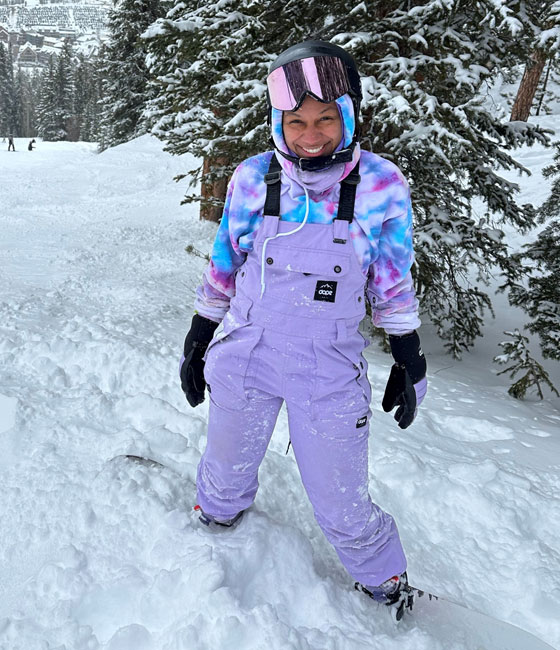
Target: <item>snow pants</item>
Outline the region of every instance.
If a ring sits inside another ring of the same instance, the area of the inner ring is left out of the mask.
[[[406,569],[406,562],[394,519],[371,501],[368,490],[369,386],[365,359],[354,352],[364,347],[364,340],[358,332],[350,339],[333,341],[284,335],[248,323],[216,342],[207,356],[206,375],[210,393],[210,410],[207,446],[199,465],[197,478],[198,502],[204,512],[218,519],[226,520],[252,505],[258,489],[258,473],[284,399],[287,407],[291,441],[303,483],[312,505],[318,523],[352,577],[363,584],[373,586]]]
[[[353,249],[347,221],[335,218],[331,224],[304,224],[294,230],[294,224],[266,214],[248,258],[236,275],[236,292],[224,321],[224,331],[211,342],[206,355],[205,376],[211,396],[207,445],[197,472],[198,503],[205,513],[219,520],[229,520],[253,503],[258,487],[258,472],[284,400],[287,408],[291,441],[305,490],[312,504],[317,522],[353,578],[366,586],[375,586],[406,569],[406,562],[394,519],[371,501],[368,489],[368,442],[371,392],[363,350],[366,344],[357,327],[364,315],[364,278]]]

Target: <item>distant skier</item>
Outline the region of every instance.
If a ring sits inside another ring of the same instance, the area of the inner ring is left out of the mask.
[[[13,135],[9,135],[8,138],[8,151],[12,150],[13,151],[15,152],[14,138]]]
[[[35,148],[32,146],[36,143],[35,139],[33,139],[29,142],[28,146],[28,150],[31,151]]]
[[[202,403],[207,381],[210,400],[207,445],[199,463],[197,476],[198,508],[202,524],[230,526],[252,505],[258,486],[258,473],[282,404],[286,401],[291,441],[304,486],[311,501],[317,521],[359,588],[377,601],[394,606],[397,620],[413,602],[407,578],[405,557],[394,518],[372,502],[368,489],[368,447],[371,392],[363,350],[367,344],[357,327],[365,315],[365,297],[371,302],[373,323],[387,332],[394,360],[382,402],[385,412],[397,407],[395,418],[402,430],[411,424],[427,390],[426,363],[416,329],[420,323],[411,270],[414,261],[410,191],[404,176],[392,162],[359,148],[360,78],[354,59],[342,48],[327,42],[309,41],[289,48],[272,64],[267,80],[268,118],[276,151],[259,154],[239,164],[229,185],[223,216],[195,303],[196,312],[185,341],[180,373],[183,390],[191,407]],[[214,332],[223,319],[224,332],[213,339]]]

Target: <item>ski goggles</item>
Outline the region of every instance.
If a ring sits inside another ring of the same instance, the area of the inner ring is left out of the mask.
[[[270,72],[267,78],[267,84],[270,103],[272,107],[282,111],[290,111],[297,110],[308,96],[324,103],[329,103],[352,91],[345,64],[341,59],[330,56],[316,56],[297,60],[285,64]]]

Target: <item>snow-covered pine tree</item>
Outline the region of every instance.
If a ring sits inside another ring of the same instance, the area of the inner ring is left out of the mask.
[[[545,177],[555,176],[551,193],[540,209],[541,221],[546,221],[547,225],[537,236],[535,241],[524,246],[522,251],[513,256],[513,261],[519,272],[509,276],[506,285],[509,289],[509,300],[511,304],[521,307],[532,319],[527,325],[528,330],[539,337],[542,353],[544,358],[560,361],[560,193],[560,145],[557,145],[554,164],[542,170]]]
[[[87,62],[82,54],[78,54],[73,70],[72,81],[73,88],[72,101],[73,124],[75,133],[75,140],[83,140],[82,133],[82,126],[83,116],[86,108],[89,92],[89,78]]]
[[[147,86],[149,76],[145,64],[145,46],[140,36],[145,29],[158,18],[164,15],[169,3],[165,0],[115,0],[114,8],[109,12],[107,27],[110,38],[100,54],[100,69],[104,82],[100,102],[101,110],[99,147],[101,151],[109,147],[126,142],[146,132],[148,128],[143,124],[142,115],[145,106],[150,97],[150,91]]]
[[[550,390],[558,396],[560,395],[552,383],[548,374],[541,364],[532,357],[528,347],[529,339],[520,333],[518,329],[504,332],[510,339],[499,344],[504,350],[503,354],[494,357],[494,361],[502,365],[510,364],[497,375],[508,373],[513,380],[518,373],[524,372],[525,374],[511,385],[508,392],[511,396],[521,400],[531,388],[535,389],[539,398],[543,400],[542,384],[546,385]]]
[[[5,136],[11,134],[19,137],[21,128],[18,95],[14,76],[12,55],[10,49],[5,47],[3,43],[0,43],[0,135]]]
[[[334,34],[330,28],[323,33],[354,52],[364,73],[365,109],[364,132],[371,149],[395,161],[410,180],[415,217],[416,251],[416,280],[422,305],[454,357],[470,347],[481,332],[484,312],[492,306],[485,287],[493,270],[510,268],[512,263],[500,225],[507,223],[524,232],[534,224],[535,210],[532,205],[518,205],[514,199],[519,186],[500,176],[500,170],[526,171],[509,153],[518,145],[547,140],[535,125],[512,123],[485,99],[495,71],[518,62],[532,34],[532,24],[522,22],[527,12],[524,3],[496,3],[491,0],[453,0],[448,2],[430,1],[409,3],[359,3],[351,13],[352,31]]]
[[[99,75],[96,69],[97,58],[87,58],[82,55],[78,55],[73,74],[73,106],[72,110],[77,139],[92,142],[97,140],[97,134],[100,108],[99,103],[99,92],[100,84]]]
[[[51,55],[48,66],[43,70],[39,92],[39,100],[37,108],[38,135],[46,141],[57,141],[63,139],[64,133],[57,118],[57,97],[55,84],[56,64],[54,55]]]
[[[202,217],[218,220],[221,214],[227,181],[237,164],[246,157],[267,149],[269,133],[266,124],[265,78],[270,63],[280,51],[310,35],[309,25],[313,25],[325,11],[316,1],[305,6],[305,20],[301,21],[301,6],[288,2],[262,2],[258,0],[223,0],[205,3],[190,1],[176,2],[165,19],[160,19],[144,34],[148,44],[147,64],[154,79],[153,85],[157,91],[147,110],[153,133],[165,142],[165,150],[178,154],[189,152],[205,163],[191,173],[189,189],[202,179],[201,193],[187,194],[184,202],[201,201]]]
[[[3,43],[0,43],[0,136],[5,137],[8,133],[9,128],[8,125],[8,113],[6,109],[7,101],[7,91],[8,87],[7,78],[7,51]]]
[[[93,59],[85,62],[86,69],[87,85],[86,102],[83,111],[80,129],[82,140],[90,142],[97,142],[99,135],[101,109],[99,99],[101,95],[102,81],[98,64],[98,58]]]
[[[420,2],[330,1],[327,15],[324,4],[315,0],[306,3],[304,20],[299,3],[222,0],[203,4],[177,1],[167,17],[149,28],[149,66],[157,80],[160,95],[151,105],[155,133],[166,142],[167,150],[178,154],[187,151],[207,161],[206,180],[226,179],[238,162],[266,146],[264,83],[268,63],[286,47],[305,38],[317,37],[343,45],[356,56],[364,77],[364,146],[395,161],[410,180],[416,219],[416,279],[424,307],[450,352],[457,357],[479,337],[485,310],[492,306],[484,289],[492,269],[509,269],[511,261],[500,225],[507,223],[523,231],[534,225],[534,206],[516,204],[517,185],[500,177],[499,170],[527,171],[508,153],[517,146],[547,139],[534,125],[511,123],[486,102],[485,93],[499,67],[520,63],[533,34],[525,2],[499,3],[489,0],[431,0]],[[219,204],[222,196],[215,196],[209,203]],[[185,200],[202,198],[191,194]],[[472,207],[477,198],[481,208]]]
[[[16,75],[16,83],[18,98],[19,120],[21,127],[21,137],[31,137],[37,135],[36,112],[35,90],[34,81],[35,73],[26,73],[20,67]]]
[[[73,92],[72,76],[73,70],[73,57],[71,44],[66,42],[60,55],[50,57],[48,67],[44,69],[41,78],[40,97],[37,110],[38,130],[39,136],[48,141],[54,141],[67,140],[71,129]]]
[[[4,137],[9,134],[11,128],[9,116],[10,114],[10,90],[11,74],[10,76],[7,60],[8,56],[7,49],[2,42],[0,44],[0,135]]]
[[[73,54],[73,50],[70,41],[65,41],[62,51],[56,61],[54,76],[55,108],[55,119],[59,132],[59,140],[76,140],[73,113],[73,71],[74,67]]]

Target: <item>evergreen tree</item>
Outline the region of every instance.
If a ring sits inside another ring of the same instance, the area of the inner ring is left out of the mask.
[[[525,246],[522,252],[515,255],[513,260],[529,279],[526,283],[513,279],[509,281],[509,298],[510,304],[521,307],[532,319],[527,325],[529,331],[539,336],[543,356],[560,362],[560,220],[556,219],[551,221],[537,237],[534,242]]]
[[[9,80],[7,60],[7,49],[5,48],[3,43],[0,43],[0,136],[4,137],[8,134],[10,129],[9,124]]]
[[[507,276],[503,289],[508,288],[510,304],[520,307],[530,316],[531,320],[527,325],[528,330],[539,337],[541,349],[544,358],[560,361],[560,269],[560,144],[556,144],[554,163],[542,171],[544,176],[553,178],[551,193],[540,209],[540,221],[546,224],[544,228],[537,236],[535,241],[524,246],[522,251],[512,257],[514,271]]]
[[[89,92],[89,72],[87,62],[85,58],[82,54],[79,54],[75,65],[73,71],[72,81],[73,85],[73,98],[72,111],[74,115],[78,117],[83,114]]]
[[[223,0],[211,3],[177,2],[171,12],[148,30],[149,53],[148,62],[160,94],[150,105],[155,134],[166,141],[166,149],[174,153],[188,152],[205,159],[205,181],[210,185],[217,179],[226,179],[240,160],[266,146],[264,80],[269,62],[282,50],[300,40],[317,37],[338,43],[355,55],[364,78],[364,146],[396,162],[410,180],[415,216],[417,263],[414,273],[424,309],[453,355],[458,356],[480,336],[484,313],[492,307],[485,289],[492,268],[511,271],[512,263],[500,225],[509,224],[524,232],[534,224],[535,208],[515,203],[518,186],[500,176],[500,170],[527,171],[508,153],[519,145],[548,141],[540,129],[533,125],[507,122],[507,117],[487,110],[484,94],[497,69],[521,62],[535,32],[527,2],[496,3],[491,0],[461,0],[412,2],[332,1],[326,17],[323,4],[315,0],[306,4],[305,20],[301,20],[301,5],[295,3]],[[480,213],[472,208],[476,198],[484,205]],[[224,197],[218,195],[206,201],[216,204]],[[190,194],[185,200],[201,199]]]
[[[8,123],[12,125],[11,132],[20,137],[32,137],[38,135],[49,141],[82,139],[96,141],[99,121],[99,102],[100,78],[95,59],[87,59],[81,55],[74,58],[71,43],[66,43],[59,57],[52,56],[47,67],[40,72],[30,74],[19,68],[14,78],[9,76],[10,69],[6,50],[0,46],[0,117],[0,135],[9,131]],[[13,111],[16,115],[15,119],[9,118]]]
[[[494,361],[502,365],[509,364],[509,366],[497,375],[508,373],[512,379],[520,372],[526,373],[511,385],[508,392],[511,396],[521,400],[531,388],[535,389],[539,398],[544,399],[541,384],[547,385],[552,392],[559,396],[560,395],[550,380],[549,375],[542,366],[532,357],[528,348],[529,339],[517,330],[504,332],[512,338],[508,341],[504,341],[499,344],[504,350],[503,354],[495,357]]]
[[[364,131],[372,149],[395,161],[410,180],[414,208],[417,258],[416,279],[423,306],[454,357],[471,346],[480,334],[485,310],[491,309],[490,299],[485,290],[493,267],[508,269],[512,263],[500,225],[508,223],[524,232],[534,224],[535,211],[532,205],[518,205],[513,198],[519,187],[500,176],[499,169],[527,171],[507,153],[522,143],[545,142],[545,136],[536,126],[506,123],[504,115],[492,114],[485,104],[484,93],[494,71],[518,61],[532,33],[532,23],[522,24],[517,16],[524,15],[521,5],[497,5],[491,1],[442,3],[435,1],[418,4],[408,11],[386,4],[372,15],[362,6],[353,17],[355,31],[366,34],[374,19],[376,27],[370,35],[338,38],[341,45],[353,46],[358,59],[364,61],[366,104]],[[483,212],[473,210],[473,199],[482,200]]]
[[[100,116],[101,110],[100,101],[102,85],[102,79],[98,67],[98,60],[95,58],[91,60],[84,62],[86,72],[85,74],[87,91],[84,98],[85,102],[82,113],[81,126],[81,139],[85,141],[94,142],[98,140],[100,128]]]
[[[73,73],[73,101],[72,112],[78,139],[91,142],[97,139],[99,104],[99,81],[96,69],[96,59],[87,60],[83,55],[79,55]]]
[[[73,106],[73,57],[71,44],[66,42],[59,57],[50,56],[48,67],[44,69],[41,78],[40,96],[37,110],[38,130],[39,136],[48,141],[75,139],[75,128],[72,110]]]
[[[16,82],[17,94],[19,98],[18,104],[19,114],[19,121],[21,126],[20,137],[32,137],[37,135],[36,104],[35,87],[33,81],[33,75],[23,72],[20,67],[17,73],[16,78]]]
[[[145,46],[139,35],[153,22],[165,13],[166,4],[165,0],[121,0],[109,13],[107,26],[110,38],[101,55],[101,70],[104,81],[101,102],[102,111],[101,116],[99,146],[100,150],[125,142],[146,132],[147,129],[142,119],[142,114],[149,96],[147,86],[149,77],[145,63]]]
[[[11,134],[16,137],[20,135],[21,126],[19,105],[20,99],[14,78],[13,65],[11,50],[0,43],[0,126],[2,136]]]
[[[47,67],[42,71],[39,95],[39,101],[37,109],[38,135],[46,141],[58,141],[64,138],[65,132],[62,128],[60,122],[60,113],[58,109],[57,101],[56,82],[55,78],[56,72],[56,65],[54,56],[51,56]]]
[[[176,2],[165,19],[158,20],[145,34],[148,44],[148,66],[154,78],[153,84],[157,90],[147,109],[153,133],[166,142],[164,150],[177,154],[188,152],[204,161],[204,165],[191,173],[190,188],[202,181],[201,194],[187,194],[185,202],[202,201],[202,215],[206,218],[217,219],[222,210],[227,182],[236,166],[243,158],[269,148],[266,121],[265,79],[269,65],[278,53],[290,45],[310,36],[308,26],[316,23],[324,13],[324,7],[315,2],[306,4],[305,22],[301,20],[301,5],[273,1],[265,4],[258,0],[222,0],[202,4],[192,0],[188,2]]]
[[[77,140],[76,133],[75,120],[73,114],[73,68],[74,68],[72,47],[70,42],[66,41],[60,56],[57,57],[55,68],[53,81],[55,97],[55,113],[54,118],[59,134],[58,140]]]

